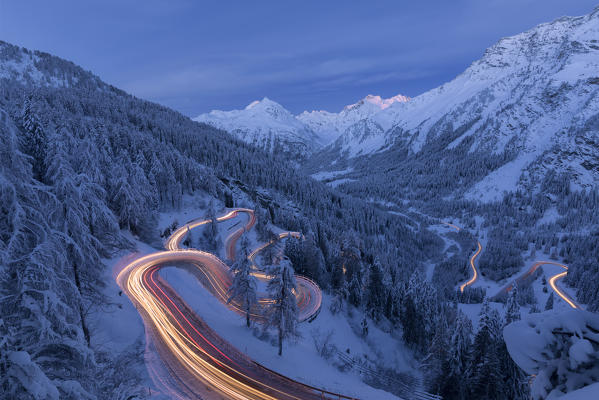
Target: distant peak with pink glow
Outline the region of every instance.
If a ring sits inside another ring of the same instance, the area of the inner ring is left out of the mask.
[[[365,98],[354,104],[346,106],[343,110],[349,110],[354,109],[363,105],[367,103],[374,105],[383,110],[395,103],[401,103],[409,101],[410,99],[409,97],[399,94],[395,96],[385,99],[378,95],[372,95],[368,94]]]

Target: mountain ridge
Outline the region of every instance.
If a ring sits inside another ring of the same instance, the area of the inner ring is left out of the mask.
[[[337,138],[344,130],[348,126],[387,108],[395,103],[409,101],[409,97],[398,95],[384,100],[381,96],[369,95],[353,104],[347,105],[338,114],[326,111],[305,111],[295,116],[278,103],[266,97],[252,102],[243,109],[227,111],[213,110],[192,119],[228,131],[240,139],[272,152],[277,151],[282,151],[297,160],[304,160]]]

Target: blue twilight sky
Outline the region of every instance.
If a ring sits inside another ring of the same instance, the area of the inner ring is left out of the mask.
[[[104,80],[143,98],[158,102],[192,116],[215,109],[241,108],[254,100],[266,96],[280,103],[293,112],[315,109],[336,111],[368,94],[378,94],[387,97],[400,93],[413,97],[452,79],[482,55],[485,49],[502,37],[515,34],[564,15],[582,15],[590,12],[599,0],[451,0],[339,1],[335,0],[269,1],[252,0],[190,1],[127,0],[75,1],[0,0],[0,39],[32,49],[39,49],[70,60],[97,74]]]

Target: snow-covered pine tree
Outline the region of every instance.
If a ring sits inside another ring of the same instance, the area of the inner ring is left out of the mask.
[[[188,226],[186,228],[186,233],[185,238],[182,243],[185,247],[190,248],[192,245],[192,236],[191,231],[188,224]]]
[[[247,239],[242,240],[240,250],[237,255],[237,258],[231,269],[234,274],[233,282],[228,292],[229,295],[227,303],[236,302],[246,314],[246,325],[250,328],[250,318],[252,306],[257,303],[256,287],[257,286],[255,277],[251,274],[252,266],[251,262],[248,258],[249,252]]]
[[[449,332],[447,321],[445,314],[438,314],[437,328],[434,334],[429,351],[423,362],[425,369],[425,375],[428,382],[428,388],[432,393],[441,393],[443,386],[449,368],[448,361],[448,354]]]
[[[0,214],[0,351],[0,391],[8,398],[92,398],[94,389],[92,376],[97,370],[92,350],[87,346],[81,329],[79,309],[77,305],[81,297],[74,282],[64,241],[64,235],[51,225],[48,216],[62,212],[62,205],[38,183],[34,182],[29,164],[17,147],[16,129],[4,111],[0,110],[0,175],[0,203],[3,210]],[[67,376],[70,382],[63,385],[62,377]]]
[[[31,157],[32,162],[33,177],[41,182],[45,174],[45,166],[44,159],[47,148],[47,141],[46,132],[41,122],[37,103],[43,100],[37,96],[30,94],[26,99],[22,114],[22,118],[23,136],[21,141],[24,153]]]
[[[290,259],[296,273],[310,278],[318,282],[323,272],[323,257],[312,236],[308,235],[300,239],[301,238],[288,237],[286,240],[284,252],[286,256]]]
[[[552,310],[554,306],[554,294],[555,293],[551,292],[548,298],[544,308],[547,312],[547,310]]]
[[[344,288],[348,295],[348,299],[349,303],[358,308],[362,304],[363,294],[362,285],[358,278],[357,274],[352,277],[352,280],[344,285]]]
[[[297,326],[299,313],[295,297],[293,293],[297,288],[293,269],[289,260],[284,258],[278,265],[271,266],[268,270],[269,275],[272,277],[268,284],[267,288],[272,301],[267,310],[268,318],[267,325],[276,328],[278,332],[278,354],[282,356],[282,347],[284,339],[298,335]]]
[[[449,346],[448,365],[449,365],[442,389],[440,393],[443,397],[448,399],[465,400],[467,396],[468,389],[466,381],[464,378],[467,374],[469,367],[470,353],[472,342],[472,324],[469,318],[462,312],[458,310],[454,330],[451,336]]]
[[[520,306],[517,301],[518,297],[518,286],[515,282],[512,288],[508,293],[506,305],[506,315],[505,313],[506,324],[510,323],[521,318],[520,311]]]
[[[497,358],[496,343],[500,327],[499,316],[497,312],[490,309],[488,297],[485,297],[480,313],[479,328],[475,336],[471,352],[468,376],[470,398],[485,399],[495,399],[500,398],[499,394],[501,390],[499,363]]]
[[[208,209],[207,213],[206,218],[211,220],[211,222],[206,224],[203,229],[203,239],[206,250],[211,251],[215,251],[219,248],[220,240],[218,232],[218,222],[216,218],[216,214],[213,203],[211,203]]]
[[[367,283],[366,294],[366,310],[370,317],[375,321],[379,321],[383,312],[384,300],[386,300],[386,292],[383,283],[383,273],[381,264],[378,257],[371,266],[370,264],[370,271],[368,275],[369,278]]]
[[[279,236],[272,231],[269,231],[267,235],[267,242],[272,243],[272,244],[266,247],[261,253],[261,257],[263,265],[271,265],[275,263],[275,259],[277,258],[278,254],[277,246],[275,244],[279,241]]]

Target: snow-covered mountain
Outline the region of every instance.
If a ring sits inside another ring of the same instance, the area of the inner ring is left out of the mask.
[[[372,116],[384,110],[395,103],[409,101],[409,97],[398,95],[387,99],[383,99],[379,96],[369,95],[363,99],[356,103],[344,107],[342,111],[338,113],[333,113],[325,111],[318,111],[304,112],[297,116],[297,119],[303,122],[327,141],[331,142],[336,139],[349,127],[364,119]]]
[[[473,154],[505,155],[505,162],[471,187],[467,194],[470,198],[485,199],[497,198],[504,190],[527,187],[541,179],[549,168],[570,172],[574,182],[579,187],[599,185],[599,8],[590,14],[582,17],[564,17],[550,23],[542,24],[524,33],[503,39],[487,50],[481,59],[473,63],[467,70],[450,82],[414,98],[408,102],[395,102],[384,109],[345,128],[344,132],[326,150],[328,159],[350,158],[400,148],[408,155],[434,148],[436,152],[448,152],[462,144],[465,158]]]
[[[254,101],[242,110],[224,111],[213,111],[209,113],[200,115],[193,120],[205,123],[229,132],[244,141],[274,153],[288,154],[292,158],[302,160],[325,144],[317,134],[299,120],[281,105],[265,97],[262,101]]]
[[[300,159],[304,159],[316,151],[335,140],[350,126],[387,108],[391,105],[398,102],[407,102],[409,98],[399,95],[384,100],[379,96],[369,95],[357,103],[347,106],[339,113],[320,111],[304,112],[297,116],[293,115],[281,105],[267,98],[260,101],[254,101],[243,110],[221,111],[212,111],[194,118],[195,121],[202,122],[227,131],[233,134],[242,140],[273,152],[283,152]]]

